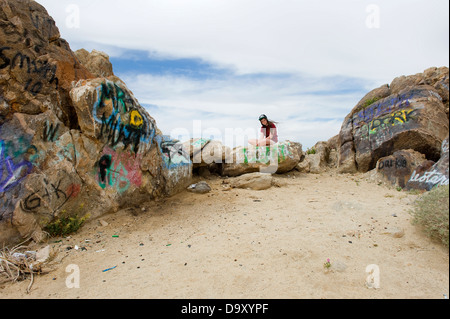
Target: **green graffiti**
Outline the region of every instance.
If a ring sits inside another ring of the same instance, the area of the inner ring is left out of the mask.
[[[122,194],[124,192],[129,188],[130,184],[130,180],[127,178],[128,172],[123,164],[120,163],[116,165],[113,161],[110,168],[106,168],[106,175],[104,180],[99,179],[99,186],[103,189],[105,189],[107,185],[112,186],[110,187],[116,188],[117,191]]]
[[[281,145],[257,147],[249,149],[244,147],[242,151],[243,152],[242,156],[244,160],[244,164],[255,163],[269,164],[269,163],[277,161],[280,163],[288,157],[292,157],[292,153],[289,149],[289,144],[285,145],[286,144],[281,144]]]

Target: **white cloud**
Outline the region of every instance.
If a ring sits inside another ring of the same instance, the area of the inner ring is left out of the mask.
[[[231,72],[224,75],[197,79],[178,75],[124,74],[120,75],[142,104],[158,105],[149,111],[163,132],[168,133],[177,128],[187,128],[191,133],[193,120],[201,120],[202,128],[214,127],[224,132],[226,128],[257,129],[258,123],[255,119],[262,112],[279,121],[280,137],[299,141],[307,148],[322,140],[326,140],[338,133],[344,117],[367,92],[383,84],[390,83],[396,76],[414,74],[433,66],[448,66],[449,46],[449,2],[445,0],[372,0],[329,0],[313,1],[291,0],[38,0],[56,21],[63,37],[67,39],[74,50],[81,48],[103,50],[111,56],[132,58],[129,50],[147,51],[153,58],[195,58]],[[65,11],[72,3],[79,7],[79,28],[73,28],[73,11]],[[380,27],[368,28],[367,18],[374,18]],[[371,12],[369,5],[374,5],[377,10]]]
[[[65,10],[73,0],[39,0],[56,20],[64,37],[75,43],[95,42],[101,45],[153,51],[165,56],[202,58],[210,62],[234,67],[238,73],[281,72],[298,72],[318,76],[341,75],[379,80],[383,84],[400,75],[421,72],[428,67],[448,65],[449,42],[448,38],[449,2],[444,0],[398,0],[394,1],[380,0],[375,1],[347,0],[310,1],[292,0],[182,0],[79,0],[75,3],[80,7],[80,29],[67,28],[66,22],[68,14]],[[369,4],[378,5],[380,28],[367,28],[366,21],[371,13],[366,11]]]
[[[349,112],[349,106],[357,103],[362,93],[338,93],[341,86],[337,79],[307,80],[294,76],[257,78],[256,82],[252,77],[230,77],[199,80],[171,75],[130,74],[121,77],[143,105],[157,105],[148,110],[158,123],[158,127],[166,134],[176,131],[189,131],[191,136],[195,135],[194,122],[201,121],[200,132],[212,127],[217,129],[223,134],[216,138],[225,141],[227,129],[234,132],[245,131],[258,133],[259,127],[258,116],[263,113],[279,123],[278,126],[280,138],[300,142],[306,147],[310,147],[320,140],[327,140],[338,133],[345,115]],[[319,91],[327,94],[315,94]]]

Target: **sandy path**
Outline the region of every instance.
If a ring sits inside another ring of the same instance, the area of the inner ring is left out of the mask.
[[[447,249],[425,237],[419,229],[411,225],[408,211],[417,196],[365,181],[361,175],[338,175],[329,172],[321,175],[295,173],[274,177],[279,186],[263,191],[234,189],[225,191],[220,177],[207,180],[214,190],[208,194],[201,195],[184,192],[162,202],[150,202],[133,214],[130,210],[103,217],[110,225],[100,226],[99,221],[92,221],[78,233],[60,243],[51,244],[59,250],[57,267],[50,273],[36,278],[31,294],[25,294],[29,281],[0,287],[0,298],[233,298],[285,298],[292,299],[315,298],[443,298],[443,294],[449,295],[449,255]],[[380,271],[380,289],[367,289],[365,282],[367,277],[366,266],[376,264]],[[80,288],[67,288],[66,280],[72,273],[66,272],[67,265],[78,265],[80,272]],[[396,238],[389,232],[395,228],[404,230],[404,237]],[[325,272],[323,265],[327,258],[331,259],[332,271]],[[87,248],[66,250],[67,245]],[[101,271],[118,266],[106,272]]]

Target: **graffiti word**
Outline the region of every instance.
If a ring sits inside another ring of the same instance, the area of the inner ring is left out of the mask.
[[[244,164],[253,163],[260,163],[267,164],[270,162],[275,162],[280,163],[288,157],[293,156],[289,150],[288,146],[282,144],[277,146],[272,147],[268,146],[264,147],[255,147],[254,149],[250,149],[244,148],[243,150]]]
[[[435,186],[438,186],[449,185],[449,177],[436,170],[432,170],[434,171],[425,172],[422,176],[418,173],[416,173],[416,171],[413,172],[409,181],[410,182],[418,182],[427,184]]]
[[[368,135],[372,135],[376,134],[381,130],[387,129],[388,127],[392,127],[405,124],[416,118],[415,115],[418,110],[414,109],[415,110],[403,110],[394,112],[390,114],[371,121],[368,125],[364,125],[362,128],[362,138],[368,137]]]
[[[379,117],[384,115],[393,113],[395,110],[399,110],[411,107],[410,99],[417,98],[425,96],[423,91],[412,90],[407,93],[396,96],[390,99],[384,99],[369,106],[363,109],[357,113],[353,116],[354,124],[357,127],[368,123]]]
[[[33,60],[28,56],[19,52],[17,52],[9,55],[5,53],[13,49],[9,47],[0,47],[0,70],[10,66],[12,70],[18,67],[20,69],[26,69],[27,73],[31,76],[31,74],[37,74],[40,80],[35,81],[31,78],[26,81],[24,89],[34,95],[36,95],[42,91],[44,85],[42,81],[46,82],[50,84],[54,84],[56,89],[58,90],[59,80],[56,75],[57,66],[50,64],[46,61]]]
[[[6,192],[8,190],[16,186],[24,178],[32,171],[33,167],[31,163],[24,160],[17,164],[14,164],[13,160],[8,156],[7,157],[4,145],[4,141],[0,141],[0,193]]]
[[[25,198],[22,204],[22,208],[27,211],[32,211],[37,209],[42,206],[42,201],[45,200],[45,203],[52,206],[52,216],[54,217],[57,212],[72,198],[76,197],[80,193],[81,186],[77,184],[70,184],[66,189],[62,189],[61,185],[63,178],[60,179],[55,182],[51,182],[44,178],[44,188],[33,192]]]
[[[137,106],[131,96],[116,84],[107,80],[97,88],[97,100],[94,106],[93,113],[95,120],[101,124],[99,139],[104,138],[110,146],[115,147],[121,142],[124,146],[125,150],[130,148],[130,151],[136,154],[141,150],[141,143],[150,147],[156,132],[154,123],[145,115],[139,111]]]
[[[407,167],[407,160],[405,159],[398,159],[392,160],[394,159],[390,159],[388,160],[380,161],[379,164],[378,169],[391,168],[403,168]]]

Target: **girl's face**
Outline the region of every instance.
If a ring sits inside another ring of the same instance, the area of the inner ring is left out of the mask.
[[[261,122],[262,125],[267,126],[268,124],[268,123],[267,119],[262,119]]]

